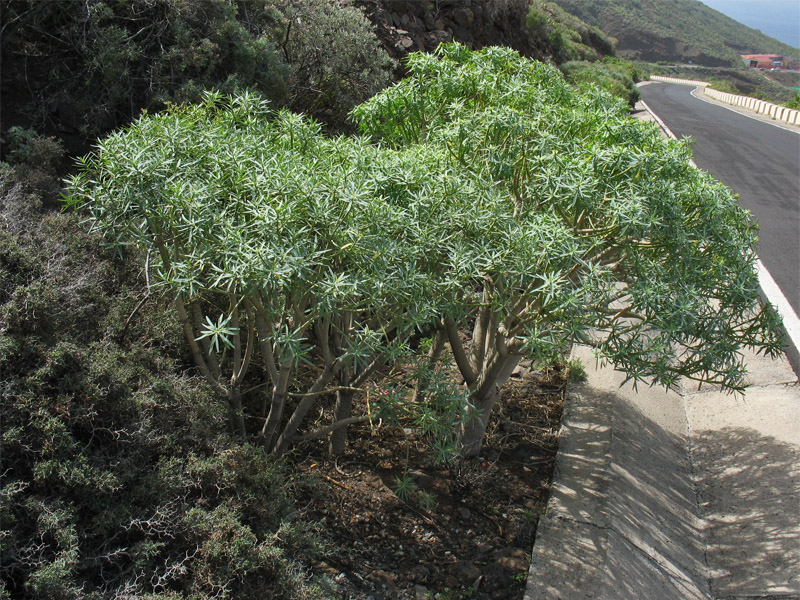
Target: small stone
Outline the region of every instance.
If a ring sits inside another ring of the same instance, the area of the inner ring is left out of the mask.
[[[497,563],[503,567],[511,571],[519,572],[527,570],[529,567],[529,562],[524,550],[512,547],[502,549],[495,553],[494,557]]]
[[[409,573],[409,579],[414,582],[421,583],[427,582],[431,574],[430,570],[426,566],[421,564],[418,564],[413,567]]]
[[[413,478],[415,484],[422,488],[430,488],[434,481],[432,477],[423,471],[418,469],[414,469],[409,471],[409,475]]]
[[[427,600],[429,597],[429,589],[422,585],[417,584],[413,586],[414,600]]]
[[[383,571],[377,570],[369,574],[368,578],[396,595],[399,591],[394,581],[394,576]]]
[[[520,365],[519,365],[511,372],[511,377],[516,378],[520,378],[524,377],[527,373],[527,369],[526,369]]]
[[[471,9],[467,8],[458,8],[454,13],[453,19],[462,27],[467,28],[474,20],[474,14]]]
[[[433,44],[437,44],[449,41],[451,37],[451,35],[447,33],[448,32],[438,29],[429,33],[427,36],[429,43]]]
[[[463,582],[471,582],[481,576],[480,570],[473,564],[467,561],[460,561],[450,568],[450,573],[459,580]]]
[[[459,506],[457,510],[457,511],[459,515],[462,519],[467,520],[471,517],[471,511],[465,507],[461,506]]]
[[[452,34],[456,40],[461,42],[468,43],[473,41],[472,35],[469,29],[461,26],[456,25],[454,29],[447,29],[452,32]]]

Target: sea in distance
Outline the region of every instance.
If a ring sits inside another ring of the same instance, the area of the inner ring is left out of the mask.
[[[704,4],[728,16],[741,23],[758,30],[765,34],[775,38],[796,48],[800,48],[800,0],[701,0]]]

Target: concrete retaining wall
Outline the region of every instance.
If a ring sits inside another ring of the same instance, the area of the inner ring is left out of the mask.
[[[650,77],[651,80],[669,83],[674,83],[704,87],[710,85],[708,82],[697,80],[690,80],[670,77],[656,76],[654,75]]]

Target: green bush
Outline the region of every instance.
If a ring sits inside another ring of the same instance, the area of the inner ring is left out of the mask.
[[[709,83],[711,88],[721,92],[733,94],[737,95],[741,93],[732,82],[716,78],[710,78]]]
[[[291,109],[307,113],[328,123],[343,126],[348,111],[393,82],[395,64],[385,51],[372,31],[372,26],[357,8],[341,5],[333,0],[291,0],[278,5],[285,19],[286,34],[281,48],[287,62],[292,66],[291,93]]]
[[[285,111],[274,113],[255,97],[209,95],[203,103],[143,119],[104,140],[70,183],[68,202],[85,211],[112,244],[136,246],[149,255],[154,282],[172,298],[198,369],[230,409],[232,428],[244,437],[254,435],[279,455],[292,443],[372,418],[368,402],[353,415],[352,395],[379,386],[381,403],[371,409],[387,419],[400,412],[421,422],[445,413],[450,437],[440,442],[476,455],[499,390],[524,355],[541,361],[561,355],[573,340],[588,341],[636,381],[650,378],[669,387],[685,376],[740,390],[744,371],[738,347],[749,344],[776,353],[780,343],[774,311],[760,307],[754,268],[754,227],[727,189],[690,165],[687,144],[663,140],[656,127],[631,119],[623,102],[602,91],[574,91],[555,68],[525,59],[509,49],[493,47],[475,53],[458,44],[444,44],[432,55],[412,54],[407,61],[410,77],[361,104],[351,114],[365,136],[325,137],[317,124]],[[429,365],[403,382],[381,382],[376,364]],[[321,427],[308,416],[336,394],[333,418]],[[432,338],[426,357],[414,352],[413,330]],[[460,376],[442,385],[429,373],[451,374],[457,368]],[[622,77],[630,74],[613,64],[603,66]],[[450,355],[455,365],[437,364]]]
[[[321,549],[317,534],[294,516],[282,468],[259,449],[231,443],[225,432],[224,413],[206,385],[186,371],[179,327],[170,317],[164,298],[149,293],[137,274],[85,230],[77,216],[46,209],[57,200],[41,194],[58,186],[48,167],[62,158],[53,140],[28,138],[14,165],[0,164],[0,597],[27,599],[175,598],[210,599],[225,591],[230,598],[318,598],[320,589],[304,568]]]
[[[392,81],[393,64],[358,9],[340,6],[332,0],[155,0],[148,2],[121,2],[104,0],[41,2],[34,0],[2,0],[5,26],[2,44],[5,82],[30,96],[3,95],[4,106],[18,108],[40,131],[56,131],[56,124],[90,138],[127,123],[143,109],[158,111],[167,103],[197,102],[205,90],[215,89],[228,94],[250,88],[277,106],[291,106],[340,127],[348,110]],[[36,55],[35,66],[30,65],[27,57]]]
[[[602,62],[572,61],[564,63],[559,67],[568,81],[579,87],[599,87],[624,100],[632,107],[640,99],[640,93],[635,83],[638,72],[631,63],[617,59],[610,60],[606,59]]]
[[[572,338],[587,342],[634,381],[645,380],[671,386],[685,375],[732,389],[742,386],[742,356],[728,344],[752,345],[774,355],[782,345],[778,317],[771,306],[762,307],[754,264],[755,228],[730,191],[690,164],[686,143],[664,141],[657,127],[632,120],[623,104],[604,92],[573,93],[554,70],[497,47],[472,52],[459,45],[445,45],[434,57],[418,54],[408,61],[411,76],[353,111],[364,133],[399,152],[445,152],[455,181],[472,180],[476,193],[442,193],[439,208],[451,221],[469,214],[470,221],[441,238],[448,245],[440,265],[459,265],[441,275],[447,283],[463,275],[461,305],[445,313],[437,335],[446,335],[461,376],[469,387],[471,404],[481,416],[464,424],[462,443],[465,454],[476,454],[497,391],[523,354],[535,358],[552,357]],[[473,333],[466,345],[455,323]],[[447,170],[438,164],[431,174]],[[617,299],[627,306],[613,307]]]

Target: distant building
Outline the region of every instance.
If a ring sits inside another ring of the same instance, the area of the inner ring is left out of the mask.
[[[770,70],[774,69],[787,70],[796,70],[800,69],[800,65],[796,63],[790,58],[775,54],[750,54],[748,55],[741,55],[743,60],[749,68]]]

